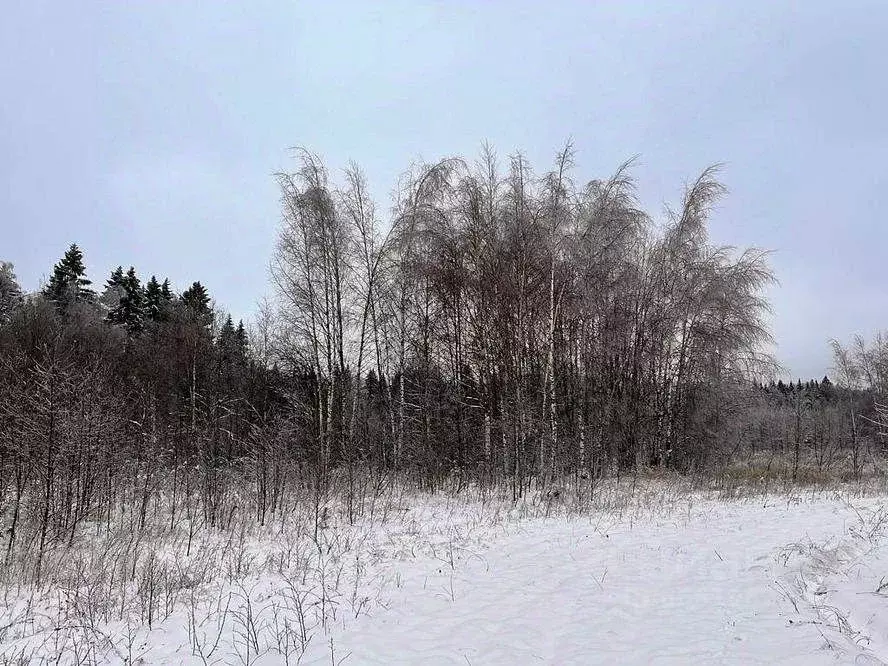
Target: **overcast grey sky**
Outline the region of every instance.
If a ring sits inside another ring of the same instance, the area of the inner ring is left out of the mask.
[[[794,376],[821,376],[831,364],[826,340],[888,327],[888,280],[883,213],[888,207],[885,154],[888,150],[888,2],[362,2],[116,2],[13,0],[4,4],[0,40],[0,259],[12,260],[24,288],[35,289],[70,242],[81,244],[94,282],[103,282],[112,266],[133,264],[142,275],[168,276],[179,289],[199,278],[222,306],[247,317],[267,288],[267,266],[280,213],[272,173],[287,166],[288,148],[299,143],[321,153],[335,171],[352,159],[361,164],[379,197],[385,197],[409,162],[454,154],[474,155],[486,139],[504,156],[519,148],[542,170],[567,137],[574,137],[580,179],[609,175],[625,158],[641,154],[637,171],[642,199],[654,214],[680,197],[682,184],[711,162],[726,162],[723,176],[731,192],[713,219],[711,234],[717,242],[771,248],[780,286],[771,292],[778,357]]]

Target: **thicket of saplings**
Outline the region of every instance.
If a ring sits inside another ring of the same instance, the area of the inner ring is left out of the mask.
[[[592,495],[600,478],[666,468],[748,483],[856,478],[880,472],[881,446],[875,400],[886,388],[888,347],[879,340],[836,350],[838,381],[761,383],[777,370],[761,351],[768,338],[764,289],[773,281],[765,252],[716,246],[707,237],[707,218],[724,189],[710,168],[688,186],[679,205],[658,225],[640,208],[626,164],[611,179],[576,183],[569,147],[548,172],[537,175],[519,154],[500,167],[491,149],[471,163],[456,158],[412,168],[398,185],[391,215],[381,220],[360,171],[352,167],[335,183],[316,156],[301,151],[295,172],[279,174],[282,220],[270,274],[275,294],[248,328],[214,309],[206,288],[197,282],[180,294],[153,276],[144,283],[135,270],[115,269],[102,287],[91,285],[80,248],[71,245],[40,292],[23,296],[9,263],[0,269],[0,516],[3,583],[46,583],[46,555],[104,531],[222,530],[248,520],[263,526],[306,504],[312,508],[315,538],[333,501],[351,522],[364,514],[369,499],[400,483],[424,490],[491,487],[517,501],[531,492],[546,498],[567,487]]]

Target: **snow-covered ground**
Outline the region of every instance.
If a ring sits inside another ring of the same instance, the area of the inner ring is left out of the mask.
[[[209,537],[185,556],[176,543],[157,544],[155,559],[182,573],[199,561],[219,567],[218,576],[201,585],[185,586],[159,606],[150,629],[138,623],[137,602],[128,612],[73,614],[57,601],[73,592],[35,597],[28,608],[21,590],[0,598],[0,663],[63,654],[63,661],[130,663],[472,664],[719,663],[755,664],[888,663],[888,508],[883,497],[854,498],[838,493],[800,493],[725,500],[653,485],[624,497],[621,490],[583,512],[562,499],[515,506],[496,498],[406,495],[350,526],[333,511],[318,543],[289,523],[245,536],[209,559],[200,552],[216,552]]]
[[[753,503],[704,503],[669,517],[637,523],[609,518],[533,521],[452,570],[437,563],[413,563],[409,577],[390,597],[387,610],[356,621],[332,636],[336,653],[357,664],[473,664],[708,663],[767,664],[864,663],[888,657],[888,597],[876,594],[882,576],[888,576],[885,541],[869,539],[874,503],[859,503],[863,523],[852,506],[825,498],[799,502],[776,499]],[[330,663],[330,655],[318,646],[307,663]]]

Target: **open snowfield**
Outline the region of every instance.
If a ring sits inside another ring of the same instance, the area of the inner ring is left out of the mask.
[[[8,586],[0,600],[0,663],[27,663],[60,659],[61,663],[280,664],[494,664],[695,663],[780,664],[888,663],[888,509],[882,496],[857,497],[837,492],[803,492],[728,500],[650,482],[634,490],[605,488],[592,505],[581,509],[565,497],[518,504],[477,493],[459,496],[401,493],[382,498],[351,526],[333,506],[315,543],[306,514],[296,510],[264,528],[244,529],[227,536],[205,530],[187,541],[167,538],[120,548],[113,536],[82,543],[82,553],[54,563],[70,582],[41,592]],[[138,574],[122,586],[111,575],[123,558]],[[105,575],[88,575],[103,562]]]
[[[882,575],[888,574],[888,551],[867,538],[876,502],[858,502],[857,510],[867,516],[861,524],[854,508],[840,501],[817,497],[813,501],[777,499],[753,503],[707,503],[655,520],[600,518],[530,521],[477,556],[468,558],[454,570],[435,562],[414,562],[399,589],[391,594],[387,610],[356,621],[332,636],[338,652],[358,664],[416,664],[761,663],[880,663],[877,657],[888,657],[888,597],[875,594]],[[330,656],[312,649],[310,663],[329,663]]]

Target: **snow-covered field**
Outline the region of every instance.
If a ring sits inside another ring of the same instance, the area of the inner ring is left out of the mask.
[[[838,500],[789,501],[776,499],[744,504],[704,502],[660,519],[636,521],[607,517],[530,522],[454,569],[434,563],[415,562],[399,590],[391,594],[388,609],[350,624],[332,637],[339,653],[357,664],[446,664],[733,663],[744,664],[860,662],[888,656],[888,597],[877,594],[882,575],[888,575],[888,550],[882,540],[869,537],[877,502],[858,502],[856,509]],[[323,650],[311,650],[312,663],[324,663]]]
[[[27,663],[61,656],[62,663],[453,664],[735,663],[748,664],[888,663],[888,507],[883,496],[858,497],[834,492],[763,495],[727,500],[650,481],[631,491],[624,487],[604,487],[591,506],[580,507],[566,495],[517,504],[478,492],[459,495],[390,494],[352,525],[332,506],[316,543],[305,512],[288,512],[275,525],[242,530],[234,536],[204,531],[186,542],[168,537],[139,544],[130,564],[140,572],[125,586],[88,571],[105,561],[108,572],[116,569],[109,542],[85,541],[80,558],[54,562],[59,571],[82,572],[43,592],[8,586],[0,600],[0,663]]]

